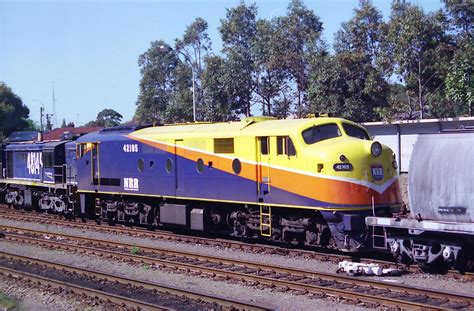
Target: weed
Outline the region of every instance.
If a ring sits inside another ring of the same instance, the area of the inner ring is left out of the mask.
[[[2,292],[0,290],[0,309],[4,308],[6,310],[19,310],[19,306],[17,302],[13,299],[9,297]]]
[[[131,247],[130,252],[131,254],[136,255],[140,253],[140,249],[139,247],[134,245],[134,246]]]

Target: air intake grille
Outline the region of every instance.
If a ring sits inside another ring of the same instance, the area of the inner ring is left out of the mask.
[[[217,153],[234,153],[234,139],[232,138],[220,138],[218,139],[214,139],[214,152]]]

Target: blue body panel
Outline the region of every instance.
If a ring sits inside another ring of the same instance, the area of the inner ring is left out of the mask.
[[[97,133],[86,135],[80,138],[76,143],[98,143],[98,173],[94,178],[91,163],[93,159],[92,151],[89,151],[77,160],[77,178],[79,191],[100,192],[171,197],[223,201],[255,203],[260,202],[272,204],[307,206],[311,207],[329,207],[328,203],[301,196],[273,187],[268,195],[258,195],[256,181],[248,179],[207,166],[201,174],[196,168],[196,162],[153,147],[127,137],[127,133],[122,132]],[[173,163],[171,170],[167,170],[167,160]]]
[[[6,179],[32,181],[51,184],[63,184],[64,180],[63,171],[63,166],[65,163],[64,147],[67,141],[52,141],[50,142],[41,142],[15,143],[9,144],[6,148],[7,165],[6,166]]]
[[[11,144],[6,147],[7,156],[7,160],[10,164],[7,171],[7,178],[16,179],[38,181],[43,181],[43,170],[42,153],[44,144],[40,143],[30,143],[26,144]]]
[[[77,142],[74,141],[66,143],[65,149],[65,153],[66,175],[66,180],[68,184],[76,184],[77,182],[77,173],[76,152],[76,143]]]

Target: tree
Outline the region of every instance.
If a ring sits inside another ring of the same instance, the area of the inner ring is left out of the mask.
[[[91,126],[91,127],[95,126],[107,128],[112,127],[119,126],[123,117],[121,114],[112,109],[103,109],[103,110],[99,112],[95,121],[91,121],[84,125],[87,126]]]
[[[406,87],[406,94],[409,98],[407,102],[416,103],[420,112],[420,117],[424,118],[426,114],[436,117],[450,116],[454,113],[444,105],[443,87],[447,69],[446,65],[452,57],[452,44],[450,36],[446,33],[444,17],[440,12],[425,14],[421,8],[401,0],[395,0],[392,4],[391,16],[388,25],[385,39],[382,43],[384,52],[383,62],[386,66],[388,76],[395,74]]]
[[[316,113],[330,114],[334,116],[350,119],[355,122],[364,122],[376,120],[379,116],[377,108],[383,107],[387,107],[387,101],[388,85],[374,68],[366,63],[364,57],[360,54],[340,53],[335,56],[328,57],[325,62],[312,78],[312,83],[309,94],[311,105],[311,112]]]
[[[363,55],[369,63],[375,66],[380,53],[380,43],[383,37],[384,24],[381,12],[374,7],[369,0],[360,0],[360,6],[354,10],[354,16],[348,21],[341,24],[341,29],[337,31],[335,35],[334,50],[338,53],[350,52],[351,53],[357,53]]]
[[[104,109],[98,113],[96,123],[97,121],[98,126],[105,127],[105,128],[119,126],[123,117],[121,114],[112,109]]]
[[[225,59],[225,73],[226,89],[231,105],[237,114],[251,115],[251,105],[252,95],[254,88],[253,76],[255,72],[255,61],[252,52],[252,47],[256,34],[256,24],[257,8],[255,4],[248,6],[243,1],[236,7],[231,9],[227,9],[226,18],[221,20],[221,25],[219,29],[223,43],[223,52]]]
[[[0,140],[1,140],[9,135],[14,131],[22,130],[23,129],[28,128],[30,123],[28,122],[29,110],[23,103],[20,97],[15,94],[10,87],[9,87],[4,83],[0,81]]]
[[[341,29],[336,33],[334,47],[336,55],[325,62],[321,63],[322,67],[318,70],[313,70],[314,74],[311,79],[310,92],[311,109],[313,112],[326,113],[350,119],[357,122],[373,121],[379,118],[381,109],[388,106],[389,84],[384,80],[381,70],[376,66],[383,23],[381,13],[367,1],[361,1],[360,7],[354,10],[354,17],[342,24]]]
[[[447,99],[454,102],[455,108],[458,115],[467,114],[473,117],[474,113],[474,79],[472,78],[473,68],[474,41],[473,36],[474,4],[472,1],[449,0],[444,0],[447,11],[448,23],[450,30],[455,34],[456,50],[454,55],[449,64],[448,72],[445,83],[445,90]]]
[[[255,59],[255,86],[254,91],[256,94],[255,102],[262,104],[262,115],[285,117],[290,114],[290,105],[285,105],[288,103],[281,99],[287,85],[287,79],[288,75],[279,63],[279,58],[277,53],[279,44],[277,34],[278,29],[275,22],[264,20],[257,21],[256,35],[256,39],[253,45],[253,52]]]
[[[323,28],[318,16],[315,15],[313,11],[307,9],[301,0],[293,0],[288,7],[286,16],[276,18],[274,21],[276,23],[277,31],[275,35],[275,41],[278,42],[276,51],[281,67],[292,81],[289,85],[296,85],[294,92],[294,97],[296,100],[296,114],[300,117],[307,114],[307,95],[309,79],[310,66],[314,59],[322,57],[326,54],[324,42],[320,39]]]
[[[234,120],[236,117],[232,108],[226,86],[225,76],[225,60],[219,56],[209,56],[204,59],[205,69],[202,75],[203,96],[202,111],[202,120],[213,122]]]
[[[201,104],[203,93],[201,79],[202,73],[204,69],[203,67],[204,59],[211,50],[211,41],[207,32],[208,24],[203,18],[196,18],[194,22],[187,26],[182,39],[175,39],[175,49],[178,54],[184,56],[184,62],[189,64],[192,68],[191,74],[195,80],[195,88],[196,116],[198,120],[202,120]]]
[[[61,128],[66,128],[67,126],[65,118],[63,118],[61,126]]]
[[[175,88],[175,77],[174,72],[180,61],[174,51],[164,41],[160,40],[151,42],[151,47],[143,54],[139,56],[138,62],[141,74],[140,87],[140,91],[137,102],[137,108],[135,114],[134,119],[140,122],[147,123],[158,123],[164,120],[166,110]]]
[[[474,7],[474,2],[470,1],[458,0],[443,0],[451,21],[450,22],[456,32],[462,37],[466,40],[472,40],[473,38]]]
[[[188,122],[193,120],[192,91],[191,92],[192,81],[190,78],[192,69],[188,64],[180,62],[171,74],[174,82],[172,91],[169,98],[169,101],[166,107],[163,117],[163,121],[166,123],[179,123]]]

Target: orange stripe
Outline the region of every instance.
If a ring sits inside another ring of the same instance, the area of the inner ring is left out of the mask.
[[[374,197],[374,204],[398,204],[402,201],[398,185],[398,181],[394,182],[384,193],[380,194],[376,191],[365,186],[343,181],[334,180],[311,176],[271,167],[269,169],[270,185],[289,192],[319,201],[335,204],[354,205],[371,205]],[[222,171],[233,174],[232,165],[233,160],[222,157],[188,149],[176,145],[176,151],[177,155],[190,160],[196,161],[201,158],[205,162],[213,161],[213,167]],[[241,162],[242,166],[241,172],[238,176],[257,182],[257,170],[268,169],[268,165],[257,165]],[[146,144],[173,154],[175,153],[175,146],[171,146],[158,142],[153,142],[132,136],[131,138]]]

